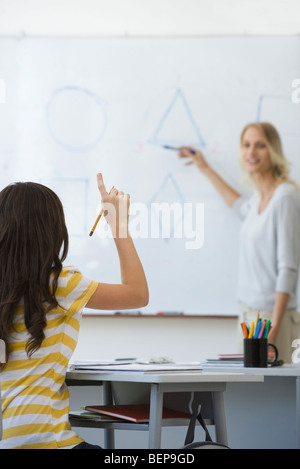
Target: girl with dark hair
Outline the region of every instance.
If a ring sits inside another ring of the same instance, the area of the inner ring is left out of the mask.
[[[0,448],[49,448],[101,449],[85,442],[72,431],[68,421],[69,405],[69,396],[65,381],[67,366],[77,343],[82,307],[107,310],[137,308],[148,304],[148,286],[143,269],[128,230],[129,196],[114,189],[109,195],[105,188],[102,175],[98,173],[97,180],[107,221],[112,229],[120,263],[122,283],[116,285],[99,283],[83,276],[76,268],[62,266],[68,252],[68,237],[62,204],[56,194],[45,186],[30,182],[11,184],[0,192],[0,338],[6,345],[6,363],[0,366],[3,419],[3,438],[0,442]]]

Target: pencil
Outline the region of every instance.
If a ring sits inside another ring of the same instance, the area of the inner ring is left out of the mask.
[[[254,324],[254,320],[251,324],[250,332],[249,333],[248,338],[253,338]]]
[[[266,321],[265,319],[262,323],[260,331],[258,336],[259,340],[261,338],[263,338],[265,328],[266,322]]]
[[[244,338],[248,338],[248,332],[245,322],[241,323],[241,324],[244,336]]]
[[[92,229],[89,234],[89,236],[92,236],[97,226],[99,221],[101,218],[103,214],[103,208],[102,208],[96,220]],[[110,191],[109,194],[111,194],[112,189],[113,191],[114,186],[113,186]]]

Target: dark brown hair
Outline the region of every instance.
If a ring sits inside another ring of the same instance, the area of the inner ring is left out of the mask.
[[[46,324],[46,313],[58,305],[55,295],[58,279],[62,269],[62,263],[66,258],[68,250],[68,234],[62,205],[57,195],[50,189],[40,184],[31,182],[18,182],[8,186],[0,192],[0,338],[6,343],[6,360],[9,354],[8,338],[13,329],[13,323],[16,307],[22,300],[24,304],[24,322],[30,336],[26,344],[26,350],[29,357],[40,347],[45,336],[44,331]]]

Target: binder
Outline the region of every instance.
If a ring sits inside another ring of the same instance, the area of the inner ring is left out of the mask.
[[[88,405],[83,408],[87,411],[109,416],[136,423],[142,423],[149,422],[150,409],[150,405],[146,404],[142,405]],[[163,408],[162,419],[190,419],[191,415],[188,413],[183,412],[167,408]]]

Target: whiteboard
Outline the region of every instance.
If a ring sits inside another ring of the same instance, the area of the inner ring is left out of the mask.
[[[133,237],[148,279],[150,294],[149,305],[142,310],[142,314],[155,314],[160,311],[207,315],[234,315],[238,313],[236,294],[240,222],[219,197],[211,185],[193,165],[187,166],[177,156],[176,152],[164,149],[163,145],[194,145],[202,150],[211,164],[227,181],[244,194],[250,191],[242,179],[237,159],[238,139],[243,126],[250,121],[268,120],[276,126],[281,134],[288,159],[293,162],[292,177],[300,180],[300,106],[291,102],[292,82],[300,73],[300,37],[177,38],[39,38],[0,38],[0,79],[6,83],[6,101],[0,105],[0,120],[1,188],[16,180],[30,180],[46,184],[57,192],[63,202],[70,236],[70,250],[67,263],[77,265],[84,275],[101,282],[120,282],[118,258],[113,240],[107,236],[105,221],[101,221],[93,237],[88,236],[99,210],[100,200],[96,185],[96,173],[102,171],[108,190],[112,185],[131,194]],[[198,233],[199,248],[187,249],[187,242],[193,239],[177,233],[189,217]],[[163,233],[163,218],[157,208],[163,204],[190,209],[170,215],[169,231]],[[144,220],[148,216],[148,236],[140,221]],[[151,236],[151,226],[155,235]]]

